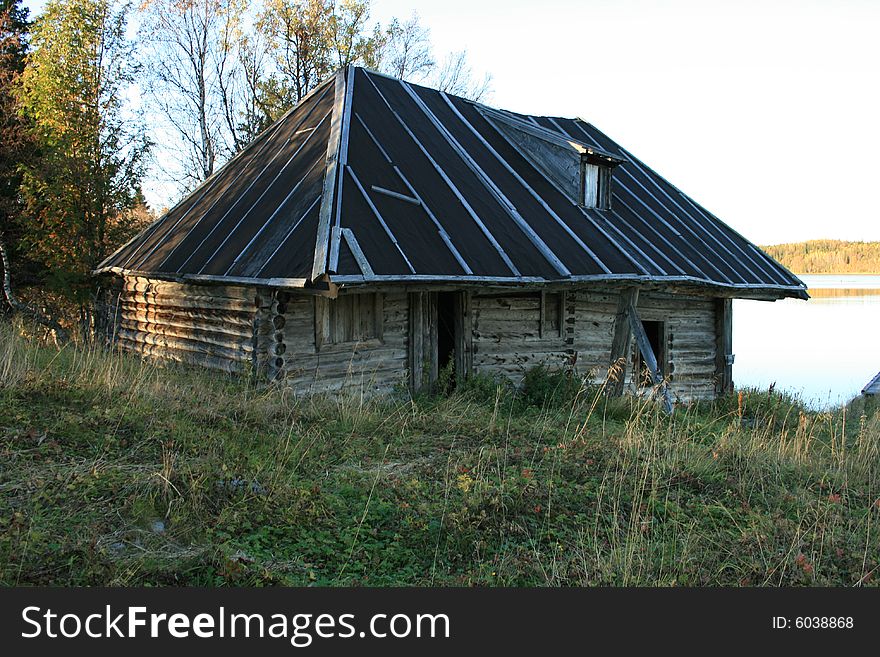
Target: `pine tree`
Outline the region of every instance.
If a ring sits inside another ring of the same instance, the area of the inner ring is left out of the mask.
[[[19,191],[21,181],[20,168],[24,162],[32,157],[34,150],[27,126],[22,117],[15,90],[23,70],[27,48],[28,10],[21,6],[21,0],[0,0],[0,250],[5,254],[0,265],[4,284],[0,296],[0,313],[12,309],[10,263],[14,260],[20,263],[18,244],[21,238],[22,226],[20,219],[21,209],[21,197]]]
[[[124,98],[138,71],[126,33],[127,5],[115,6],[108,0],[51,0],[32,27],[31,51],[22,78],[21,99],[25,115],[31,121],[42,159],[25,170],[22,189],[30,224],[26,237],[33,254],[48,266],[47,284],[79,302],[84,311],[91,287],[91,272],[130,232],[129,210],[136,204],[149,143],[142,120],[127,104]]]

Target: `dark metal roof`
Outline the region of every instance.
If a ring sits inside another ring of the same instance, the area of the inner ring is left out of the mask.
[[[174,208],[102,263],[98,272],[114,271],[191,280],[247,282],[300,287],[327,275],[336,283],[423,281],[522,283],[610,280],[677,282],[728,288],[733,295],[763,294],[806,297],[804,283],[593,126],[579,119],[527,116],[494,109],[451,95],[351,66],[324,83]],[[523,141],[510,135],[536,140],[566,157],[565,150],[614,165],[611,210],[587,209],[577,204]]]
[[[880,372],[862,389],[861,394],[866,395],[880,395]]]

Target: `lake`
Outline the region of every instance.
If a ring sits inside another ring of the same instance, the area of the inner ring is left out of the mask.
[[[811,299],[807,301],[789,299],[773,302],[735,300],[733,308],[733,345],[735,356],[733,374],[736,387],[766,388],[775,381],[777,388],[794,392],[815,409],[841,404],[857,395],[880,369],[880,275],[800,275],[808,286]]]

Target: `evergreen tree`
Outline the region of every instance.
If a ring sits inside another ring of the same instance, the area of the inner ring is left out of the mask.
[[[33,145],[17,101],[15,90],[23,70],[27,48],[28,10],[21,6],[21,0],[0,0],[0,245],[7,254],[7,261],[10,256],[18,260],[18,244],[22,228],[19,219],[21,208],[19,188],[21,180],[20,169],[23,162],[33,154]],[[9,304],[3,293],[0,297],[0,311],[7,311]],[[6,271],[6,265],[0,265],[4,280],[12,273]]]
[[[31,52],[22,76],[21,101],[41,151],[40,161],[25,170],[22,189],[29,221],[27,240],[34,255],[47,265],[49,286],[76,299],[84,311],[91,285],[90,272],[133,231],[131,210],[136,204],[149,143],[141,117],[128,106],[125,96],[139,72],[125,31],[129,5],[116,6],[109,0],[51,0],[32,27]]]

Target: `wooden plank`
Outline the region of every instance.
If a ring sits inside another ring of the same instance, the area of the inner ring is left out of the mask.
[[[733,364],[732,343],[732,299],[720,298],[715,301],[715,342],[716,349],[715,366],[716,394],[722,395],[733,391],[733,385],[732,368]]]
[[[455,370],[457,383],[463,381],[470,377],[473,365],[473,336],[471,302],[471,292],[464,291],[456,294],[455,331]]]
[[[642,356],[646,362],[654,384],[655,386],[659,386],[663,399],[664,407],[668,413],[672,414],[673,410],[672,400],[662,374],[660,370],[656,356],[651,346],[643,325],[634,305],[629,304],[626,310],[627,320]]]
[[[332,301],[322,297],[315,297],[314,314],[314,337],[315,351],[321,351],[323,344],[329,340],[330,332],[330,321],[328,304]]]
[[[426,356],[428,360],[428,384],[433,388],[439,377],[438,340],[438,292],[428,292],[426,295],[427,302],[423,309],[425,313],[425,326],[426,332],[424,344],[426,345]]]
[[[415,394],[421,390],[423,381],[424,347],[424,315],[422,310],[426,293],[422,292],[409,293],[409,325],[408,329],[409,341],[409,351],[408,355],[410,378],[409,384],[411,391]]]
[[[376,339],[378,339],[380,343],[384,343],[385,314],[384,309],[384,301],[385,295],[381,293],[372,294],[374,306],[373,311],[374,332]]]
[[[409,196],[375,185],[371,185],[372,191],[406,202],[410,203],[414,205],[421,206],[423,202],[418,198]]]
[[[341,122],[338,165],[344,169],[348,162],[348,150],[351,115],[351,109],[355,80],[355,66],[349,65],[346,71],[346,89]],[[341,237],[339,233],[343,190],[343,175],[338,175],[337,180],[334,219],[334,230],[331,234],[329,261],[329,270],[335,272],[338,267],[339,248]]]
[[[349,248],[365,279],[369,280],[375,277],[374,272],[371,266],[361,248],[354,234],[350,228],[341,228],[342,234]]]
[[[539,337],[544,338],[546,330],[545,322],[546,318],[546,303],[547,303],[545,291],[541,291],[540,295],[539,314]]]
[[[638,301],[639,293],[638,288],[629,288],[620,292],[613,328],[613,335],[611,345],[611,356],[609,366],[619,368],[615,378],[608,387],[609,395],[614,396],[619,396],[623,393],[627,372],[631,338],[631,327],[628,317],[628,311],[630,307],[635,308]]]
[[[334,193],[338,172],[338,162],[345,101],[345,74],[344,69],[340,69],[335,76],[335,95],[327,152],[321,204],[319,210],[319,215],[315,253],[312,271],[311,280],[316,280],[327,272],[328,264],[331,223],[335,208],[334,201]]]

